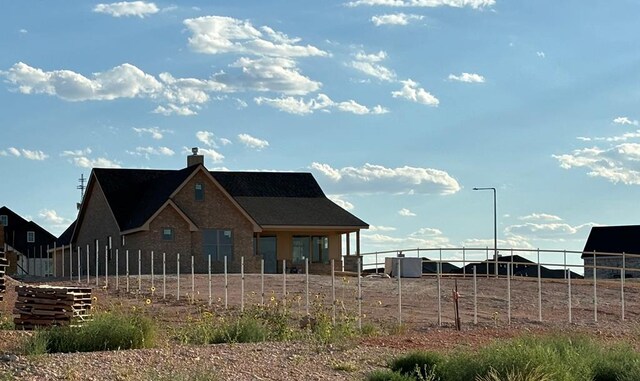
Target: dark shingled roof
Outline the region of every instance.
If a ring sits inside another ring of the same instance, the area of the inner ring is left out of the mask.
[[[209,172],[214,178],[259,225],[270,226],[327,226],[368,228],[367,224],[328,199],[311,173],[276,172]],[[102,188],[119,226],[122,231],[132,229],[142,225],[168,200],[170,195],[200,166],[193,166],[180,170],[98,169],[94,169],[94,173]]]
[[[582,257],[593,255],[586,252],[619,253],[623,253],[640,254],[640,225],[628,225],[626,226],[597,226],[592,228],[584,248]]]
[[[8,215],[8,226],[4,226],[5,242],[21,253],[30,257],[34,257],[41,250],[46,251],[47,245],[53,247],[56,237],[34,222],[26,220],[5,206],[0,208],[0,215]],[[27,242],[27,231],[35,231],[35,242],[31,243]]]
[[[57,239],[55,244],[59,247],[63,246],[68,245],[71,243],[72,236],[76,225],[77,220],[75,220]]]

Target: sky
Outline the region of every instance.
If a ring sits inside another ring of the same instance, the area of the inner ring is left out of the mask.
[[[0,2],[0,203],[58,235],[75,219],[79,176],[89,177],[92,167],[181,169],[192,147],[199,147],[209,170],[311,171],[330,198],[372,226],[362,233],[362,251],[450,247],[493,247],[493,191],[473,191],[474,187],[496,187],[499,248],[582,250],[591,226],[640,224],[640,85],[640,2],[634,1],[374,0],[274,1],[92,2],[10,0]]]

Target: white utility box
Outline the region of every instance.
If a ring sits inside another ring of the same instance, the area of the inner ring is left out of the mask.
[[[406,278],[420,278],[422,275],[422,258],[396,257],[386,257],[385,260],[385,273],[393,277],[396,277],[398,269],[398,262],[400,262],[400,269],[401,277]]]

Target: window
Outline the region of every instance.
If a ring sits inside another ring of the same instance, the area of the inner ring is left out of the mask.
[[[27,242],[30,243],[34,243],[35,241],[35,232],[33,231],[28,231],[27,234]]]
[[[304,263],[305,259],[309,258],[312,263],[329,263],[329,240],[327,236],[294,236],[292,243],[292,257],[293,263]]]
[[[0,225],[7,226],[8,226],[8,216],[6,215],[0,215]]]
[[[123,234],[121,237],[121,246],[125,247],[123,246],[125,246],[125,237]]]
[[[174,232],[172,228],[163,228],[162,231],[162,239],[166,241],[173,241],[174,239]]]
[[[196,183],[195,186],[195,200],[198,201],[203,201],[204,199],[204,185],[201,183]]]
[[[203,231],[203,252],[205,256],[211,256],[212,261],[224,261],[224,257],[226,256],[228,261],[231,261],[233,257],[233,237],[232,230],[228,229],[207,229]]]
[[[329,263],[329,241],[328,237],[324,236],[320,236],[316,237],[312,237],[312,262],[317,263]]]

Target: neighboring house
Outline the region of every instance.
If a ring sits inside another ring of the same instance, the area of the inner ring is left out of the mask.
[[[625,272],[625,278],[640,278],[640,225],[628,225],[626,226],[600,226],[592,227],[583,251],[582,258],[584,262],[585,270],[585,279],[593,278],[593,261],[595,257],[597,271],[596,276],[599,278],[620,278],[623,265],[623,254],[624,252]],[[598,268],[601,266],[610,268]]]
[[[75,220],[56,240],[54,246],[50,251],[52,258],[53,272],[53,276],[58,277],[70,277],[70,267],[73,263],[73,255],[74,251],[71,242],[72,235],[76,224]],[[77,272],[77,265],[76,267],[76,274]]]
[[[425,274],[425,273],[432,274],[437,274],[438,270],[438,262],[425,257],[422,257],[422,273]],[[459,272],[460,268],[450,263],[446,262],[442,262],[440,268],[441,274],[454,273]]]
[[[71,239],[72,244],[80,253],[81,268],[88,268],[91,273],[95,272],[97,249],[99,273],[104,274],[106,262],[109,274],[114,274],[117,254],[119,274],[124,274],[127,250],[129,254],[130,273],[137,273],[139,249],[142,273],[150,273],[152,251],[154,260],[154,273],[162,273],[162,253],[166,255],[166,273],[176,273],[178,254],[180,254],[180,273],[190,272],[192,256],[196,272],[203,273],[207,271],[209,256],[213,272],[222,272],[226,256],[229,271],[237,273],[243,256],[246,272],[259,272],[263,258],[266,273],[282,272],[282,261],[286,261],[286,272],[303,272],[305,258],[309,259],[311,273],[330,273],[330,261],[335,259],[335,269],[341,269],[342,235],[356,234],[356,254],[359,254],[359,230],[368,228],[367,224],[328,199],[310,173],[267,172],[210,172],[205,168],[203,156],[195,154],[188,157],[187,168],[179,170],[112,169],[94,169],[90,176]],[[75,263],[71,265],[77,274],[77,252],[73,256]],[[90,252],[88,266],[86,252]]]
[[[5,206],[0,208],[0,223],[3,227],[5,239],[5,243],[7,246],[7,257],[10,261],[9,274],[44,276],[51,276],[53,270],[51,257],[48,254],[47,249],[53,246],[56,239],[52,234],[32,221],[28,221]]]
[[[498,259],[498,274],[506,276],[508,272],[508,266],[512,263],[513,276],[532,277],[538,278],[538,265],[537,263],[519,255],[501,256]],[[471,263],[455,271],[457,273],[473,274],[473,269],[475,266],[477,275],[495,275],[495,260],[490,260],[477,263]],[[540,274],[541,278],[548,278],[565,279],[565,269],[551,269],[541,265],[540,268]],[[577,279],[583,277],[575,272],[570,272],[572,278]]]

